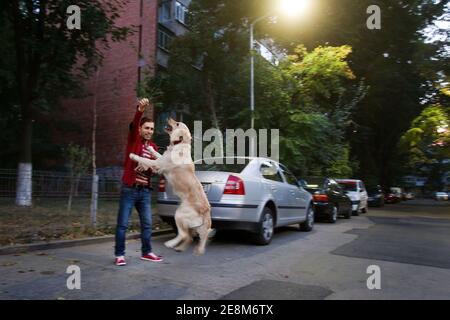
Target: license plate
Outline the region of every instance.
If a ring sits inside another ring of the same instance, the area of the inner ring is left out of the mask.
[[[210,188],[210,184],[202,184],[204,192],[206,193],[204,194],[208,194]]]

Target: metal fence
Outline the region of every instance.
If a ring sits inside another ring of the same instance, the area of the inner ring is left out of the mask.
[[[117,221],[117,216],[119,205],[122,172],[122,168],[103,168],[97,171],[99,179],[96,216],[94,225],[91,207],[92,175],[85,175],[75,180],[75,189],[70,198],[71,184],[71,177],[69,172],[32,170],[32,206],[15,206],[16,200],[17,170],[11,169],[0,169],[0,246],[21,243],[56,240],[61,239],[65,240],[110,234],[114,234]],[[157,195],[157,191],[151,192],[153,229],[169,227],[160,221],[155,204]],[[139,216],[134,208],[130,218],[128,232],[138,232],[140,228]],[[152,184],[155,188],[158,184],[158,176],[154,175],[152,179]]]
[[[71,187],[71,178],[70,174],[66,172],[34,170],[32,174],[32,191],[33,197],[48,198],[68,197]],[[121,180],[121,170],[107,174],[98,174],[99,178],[98,195],[102,199],[118,198],[120,194]],[[0,169],[0,197],[14,197],[16,193],[17,170],[11,169]],[[91,196],[92,182],[92,175],[84,175],[74,180],[75,189],[73,196],[81,198],[88,198]]]

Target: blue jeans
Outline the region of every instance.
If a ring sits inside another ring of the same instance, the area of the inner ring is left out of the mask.
[[[151,244],[150,240],[152,231],[152,216],[150,200],[151,191],[147,188],[143,188],[129,187],[125,185],[122,185],[121,192],[120,201],[115,238],[115,256],[121,256],[125,255],[125,246],[126,232],[128,228],[129,219],[131,215],[133,207],[135,207],[139,214],[141,230],[141,239],[142,245],[141,250],[143,255],[152,252]]]

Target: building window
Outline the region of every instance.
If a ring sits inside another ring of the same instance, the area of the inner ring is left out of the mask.
[[[187,8],[181,3],[177,1],[176,0],[175,7],[175,19],[184,24],[186,24]]]
[[[158,30],[158,46],[163,49],[168,51],[169,46],[172,39],[172,37],[167,33],[161,30]]]
[[[164,1],[160,3],[158,10],[158,22],[165,22],[171,20],[171,1]]]

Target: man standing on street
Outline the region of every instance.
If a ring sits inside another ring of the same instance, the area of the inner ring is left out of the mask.
[[[150,104],[148,99],[141,99],[138,104],[136,112],[128,134],[128,140],[126,150],[119,209],[117,223],[115,238],[115,265],[120,266],[125,265],[125,247],[126,233],[133,206],[138,212],[140,220],[141,232],[142,251],[141,259],[147,261],[160,262],[164,260],[161,257],[153,253],[151,245],[152,220],[151,203],[150,199],[151,191],[151,183],[150,178],[152,173],[150,169],[144,172],[137,167],[137,163],[129,158],[129,153],[134,153],[147,158],[154,159],[147,149],[150,146],[157,150],[157,146],[151,141],[154,131],[154,122],[146,117],[142,117],[146,107]]]

